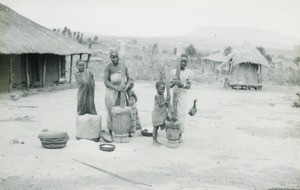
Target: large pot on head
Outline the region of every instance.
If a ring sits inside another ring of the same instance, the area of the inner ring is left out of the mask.
[[[131,108],[126,106],[123,108],[119,106],[116,106],[112,107],[112,118],[113,136],[113,141],[119,143],[128,143],[129,141],[129,134],[131,127]]]

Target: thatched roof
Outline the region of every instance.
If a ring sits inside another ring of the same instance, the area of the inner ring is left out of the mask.
[[[267,67],[269,67],[269,63],[268,62],[264,57],[256,48],[252,47],[247,43],[244,43],[244,44],[237,48],[236,51],[229,56],[228,55],[228,59],[231,59],[231,63],[234,65],[240,64],[243,63],[248,63],[261,65]]]
[[[0,54],[14,54],[37,53],[42,54],[47,53],[61,55],[65,55],[85,53],[90,53],[89,49],[71,39],[44,27],[20,15],[11,9],[0,3]]]
[[[226,60],[226,56],[224,56],[223,52],[217,52],[219,53],[215,53],[202,58],[202,60],[208,60],[221,63],[225,61]]]

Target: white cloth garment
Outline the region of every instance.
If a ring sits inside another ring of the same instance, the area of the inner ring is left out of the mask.
[[[185,124],[185,120],[188,113],[188,91],[190,89],[180,88],[179,89],[178,98],[177,113],[177,117],[181,124],[180,127],[181,132],[184,132]],[[191,82],[193,73],[192,74],[192,70],[188,69],[186,69],[180,71],[180,75],[181,83],[187,84],[187,82]],[[171,80],[175,78],[176,76],[176,69],[175,69],[170,72],[170,78]],[[170,101],[173,102],[173,100]],[[173,90],[174,92],[174,87]]]

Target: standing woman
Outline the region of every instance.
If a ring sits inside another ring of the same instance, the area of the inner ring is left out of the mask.
[[[79,87],[77,95],[77,114],[80,115],[88,114],[97,115],[96,109],[95,107],[94,98],[95,84],[93,75],[89,70],[85,69],[86,65],[86,61],[80,60],[76,63],[78,70],[78,71],[75,75],[76,80]]]
[[[187,108],[188,102],[188,91],[191,87],[192,79],[192,70],[186,68],[188,63],[188,57],[186,54],[182,54],[180,59],[180,71],[179,78],[176,77],[176,69],[172,70],[170,74],[171,79],[170,82],[170,86],[173,90],[178,90],[178,94],[177,95],[178,99],[177,106],[177,113],[176,117],[179,121],[180,123],[180,137],[179,142],[183,143],[182,139],[182,135],[184,131],[185,125],[185,120],[188,113],[188,106]],[[173,88],[176,84],[178,87],[178,89]]]
[[[118,51],[116,50],[111,50],[110,52],[110,56],[111,62],[105,67],[104,76],[104,81],[106,88],[105,102],[107,113],[107,128],[109,131],[110,135],[112,135],[112,120],[113,116],[111,111],[113,106],[117,106],[120,105],[121,92],[125,92],[127,90],[131,83],[130,82],[130,78],[128,73],[128,69],[125,65],[120,63],[119,60],[120,60]],[[122,69],[125,69],[125,79],[122,79]],[[122,80],[125,80],[125,85],[122,85]],[[128,102],[126,99],[127,104],[128,106]]]

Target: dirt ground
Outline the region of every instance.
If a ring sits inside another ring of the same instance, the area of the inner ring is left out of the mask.
[[[84,140],[77,141],[75,137],[76,107],[76,97],[77,89],[72,89],[29,96],[18,100],[12,100],[7,96],[3,96],[0,101],[0,189],[59,189],[66,190],[73,189],[210,189],[224,189],[228,190],[247,189],[272,189],[279,188],[300,189],[300,109],[291,107],[293,100],[297,98],[295,94],[299,87],[265,86],[262,91],[239,91],[221,88],[221,85],[208,86],[201,84],[194,84],[190,93],[190,107],[194,98],[198,98],[198,113],[193,117],[187,117],[186,130],[183,137],[184,142],[179,149],[171,149],[164,146],[153,147],[151,138],[142,136],[138,133],[126,144],[116,144],[115,152],[104,152],[99,149],[99,144],[104,143]],[[148,83],[138,83],[134,86],[139,99],[137,106],[143,127],[152,130],[151,123],[151,115],[155,91],[154,84]],[[42,148],[38,135],[44,129],[66,131],[70,138],[65,148],[53,150]],[[102,126],[106,130],[106,115],[104,101],[105,89],[103,83],[98,83],[96,87],[96,105],[98,114],[102,116]],[[151,185],[151,186],[133,184],[94,169],[72,160],[76,159],[127,178]],[[162,130],[159,134],[159,140],[166,144],[165,134]],[[10,144],[9,142],[16,138],[26,144]]]

